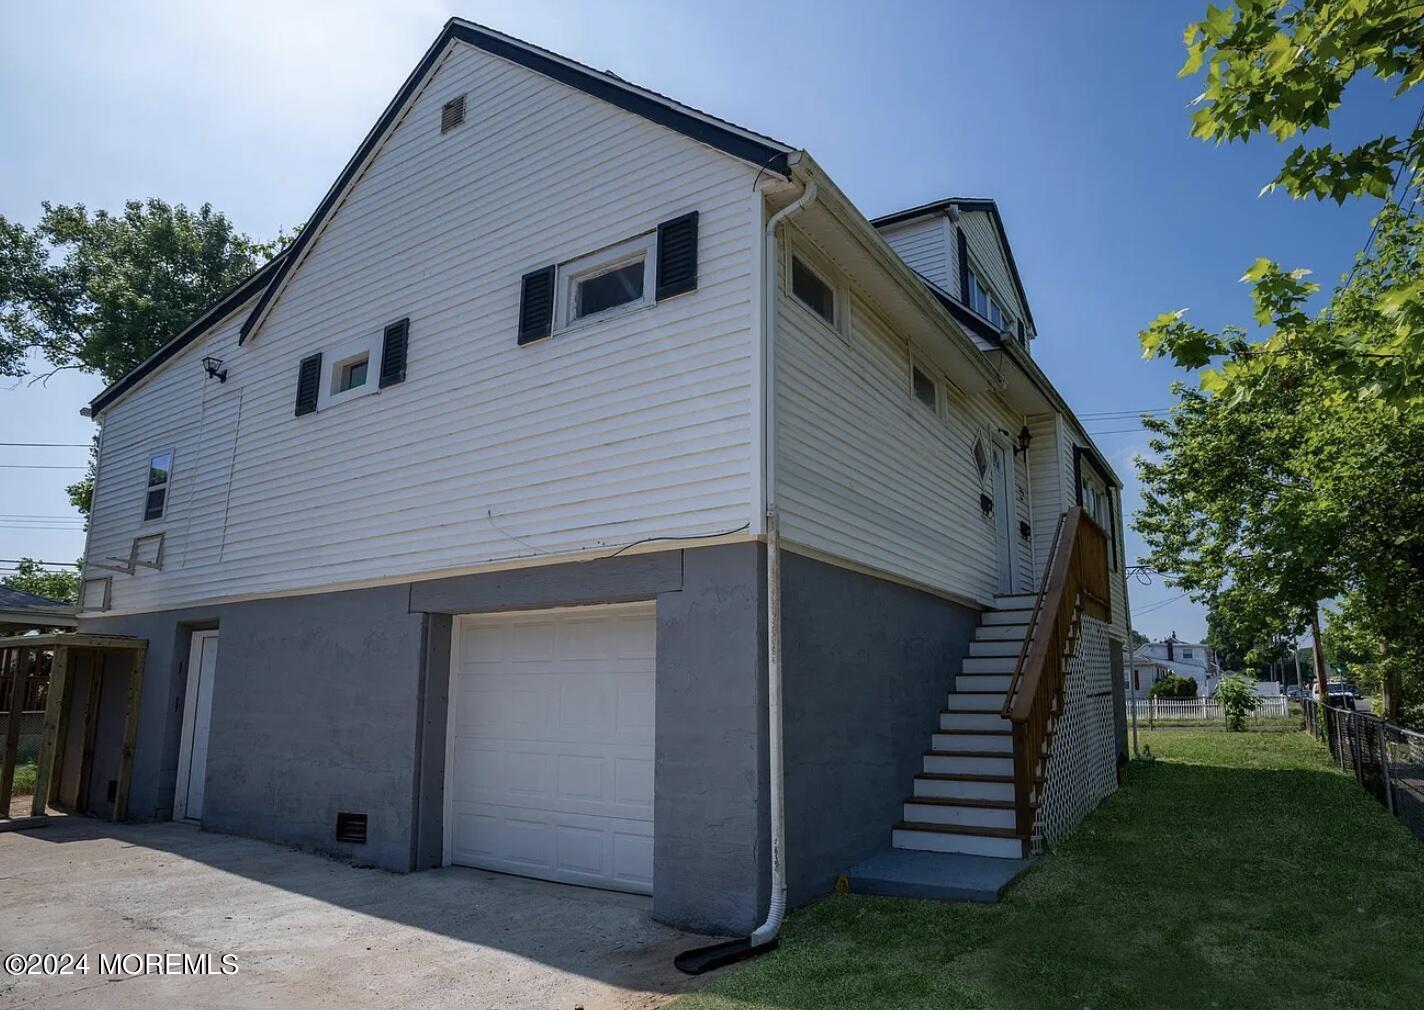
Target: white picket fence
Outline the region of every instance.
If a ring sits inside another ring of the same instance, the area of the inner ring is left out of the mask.
[[[1135,704],[1139,720],[1221,721],[1225,718],[1221,704],[1215,700],[1203,698],[1189,699],[1138,699],[1130,703]],[[1261,704],[1254,713],[1254,718],[1273,717],[1283,717],[1288,715],[1287,700],[1284,696],[1261,698]]]

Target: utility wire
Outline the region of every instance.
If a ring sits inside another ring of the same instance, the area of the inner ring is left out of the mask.
[[[85,443],[58,443],[36,442],[0,442],[0,447],[62,447],[89,448],[91,444]]]
[[[21,560],[29,560],[38,565],[77,568],[81,566],[76,562],[65,562],[43,561],[35,559],[0,559],[0,564],[11,565],[17,565],[21,563]]]

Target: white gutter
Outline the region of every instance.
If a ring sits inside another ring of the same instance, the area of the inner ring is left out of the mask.
[[[778,258],[776,230],[783,221],[802,210],[816,198],[817,186],[812,180],[797,200],[773,214],[766,224],[763,284],[763,366],[764,370],[763,485],[766,498],[767,572],[767,597],[768,750],[771,847],[771,896],[766,920],[752,934],[750,942],[752,949],[771,943],[777,938],[785,915],[787,895],[784,844],[785,831],[781,651],[781,610],[779,525],[775,500],[775,325],[778,303],[777,294]]]

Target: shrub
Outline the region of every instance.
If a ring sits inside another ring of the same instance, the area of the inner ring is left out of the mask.
[[[1260,707],[1261,699],[1256,693],[1252,683],[1241,677],[1235,675],[1223,677],[1219,682],[1216,693],[1217,699],[1222,706],[1227,730],[1240,731],[1245,728],[1246,719]]]
[[[1195,698],[1198,692],[1197,682],[1194,678],[1186,677],[1176,674],[1168,674],[1151,686],[1149,693],[1149,698],[1182,698],[1186,699]]]

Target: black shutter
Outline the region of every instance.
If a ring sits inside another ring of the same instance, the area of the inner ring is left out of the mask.
[[[520,345],[550,336],[554,304],[555,267],[549,266],[525,275],[522,279],[518,340]]]
[[[967,244],[963,229],[956,226],[957,244],[957,250],[960,279],[960,301],[967,306],[970,305],[969,280],[969,264],[967,254]]]
[[[405,318],[386,327],[384,331],[383,347],[379,380],[379,387],[384,388],[404,381],[406,376],[406,367],[409,319]]]
[[[698,212],[694,211],[659,225],[657,233],[657,251],[656,300],[660,300],[695,290],[697,285]]]
[[[302,360],[300,364],[295,409],[295,416],[302,416],[316,411],[319,391],[322,362],[322,354],[319,352]]]

